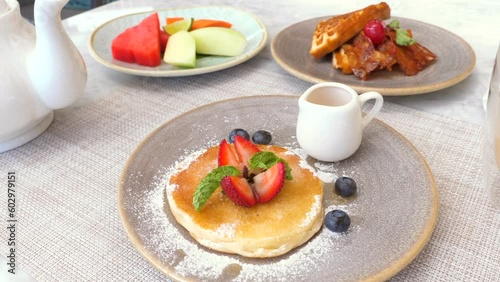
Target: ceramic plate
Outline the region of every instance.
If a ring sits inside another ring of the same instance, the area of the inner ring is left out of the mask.
[[[94,31],[91,35],[89,45],[90,52],[95,59],[100,63],[113,69],[130,74],[146,76],[159,76],[163,77],[174,76],[183,76],[207,73],[231,67],[246,61],[260,52],[264,47],[267,41],[268,34],[266,28],[258,18],[248,12],[230,7],[222,6],[208,6],[206,7],[181,8],[152,11],[137,13],[119,17],[103,24]],[[155,12],[158,12],[161,26],[165,24],[165,18],[170,17],[192,17],[196,19],[204,18],[224,20],[233,24],[233,28],[243,33],[247,37],[248,44],[243,54],[233,57],[211,56],[198,56],[196,64],[196,68],[182,68],[169,65],[162,61],[161,65],[156,67],[149,67],[118,61],[113,59],[111,51],[111,43],[113,39],[127,28],[136,25],[143,19]]]
[[[122,173],[118,196],[119,213],[126,231],[132,243],[149,262],[166,275],[179,280],[225,281],[232,279],[236,281],[282,281],[286,276],[298,281],[329,281],[334,276],[336,281],[355,281],[368,279],[385,280],[396,274],[413,260],[428,241],[436,223],[438,202],[437,191],[432,174],[426,162],[409,141],[393,129],[376,119],[367,126],[361,147],[350,159],[336,163],[320,163],[310,158],[306,159],[325,182],[325,212],[332,209],[343,209],[351,216],[352,224],[347,234],[340,235],[323,228],[307,243],[282,256],[268,259],[254,259],[219,253],[198,245],[176,221],[170,211],[164,195],[167,172],[189,153],[217,144],[234,128],[243,127],[250,132],[260,129],[270,130],[273,134],[273,143],[294,150],[303,156],[296,142],[295,131],[298,103],[297,97],[287,96],[255,96],[222,101],[195,109],[168,122],[149,135],[131,155]],[[348,202],[333,195],[333,174],[350,176],[357,181],[358,194]]]
[[[412,95],[426,93],[439,90],[453,85],[465,79],[473,70],[475,63],[475,53],[469,44],[455,34],[436,26],[411,19],[392,17],[400,21],[401,27],[412,30],[414,36],[419,42],[437,55],[437,60],[415,76],[406,76],[396,68],[392,72],[384,71],[373,72],[365,82],[352,75],[345,75],[339,70],[332,67],[332,56],[328,55],[321,59],[316,60],[309,54],[313,33],[318,22],[329,17],[320,17],[297,23],[290,26],[279,32],[273,40],[271,47],[272,54],[276,61],[287,71],[293,75],[304,80],[315,83],[321,82],[334,81],[349,85],[359,92],[376,91],[386,96]]]

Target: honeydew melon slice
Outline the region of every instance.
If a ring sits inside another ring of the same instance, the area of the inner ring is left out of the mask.
[[[202,28],[191,31],[190,34],[193,36],[196,43],[196,52],[199,54],[225,56],[237,56],[243,53],[247,44],[247,38],[240,32],[233,29],[221,27],[205,27],[207,28]]]
[[[188,32],[183,30],[175,33],[170,36],[165,50],[163,59],[166,63],[181,67],[194,68],[196,65],[196,47],[195,40],[192,35]]]

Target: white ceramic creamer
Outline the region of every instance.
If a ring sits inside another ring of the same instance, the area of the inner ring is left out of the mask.
[[[0,152],[10,150],[26,143],[38,136],[51,124],[53,117],[53,110],[67,107],[77,100],[84,91],[87,79],[87,74],[85,64],[79,52],[66,33],[62,25],[60,14],[62,9],[69,0],[36,0],[34,8],[35,27],[21,16],[18,0],[0,0],[0,146]]]
[[[299,111],[297,123],[296,134],[298,143],[307,154],[318,160],[328,162],[332,162],[344,160],[354,154],[361,144],[363,130],[380,110],[383,104],[383,99],[382,95],[376,92],[369,92],[359,95],[354,90],[348,86],[340,83],[328,82],[330,83],[319,83],[309,88],[299,99]],[[372,109],[363,118],[361,108],[364,103],[371,99],[375,99],[375,103]]]

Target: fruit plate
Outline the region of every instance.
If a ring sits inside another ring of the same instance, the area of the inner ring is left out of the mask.
[[[256,55],[265,47],[268,36],[267,30],[261,21],[251,13],[238,9],[226,6],[199,6],[201,7],[179,8],[167,9],[136,13],[123,16],[116,18],[105,23],[94,30],[91,35],[89,43],[89,49],[91,54],[97,61],[105,66],[124,73],[145,76],[170,77],[194,75],[212,72],[228,68],[244,62],[250,59]],[[161,65],[156,67],[149,67],[123,62],[113,59],[111,51],[111,43],[113,39],[127,28],[137,25],[143,19],[155,12],[158,12],[161,25],[165,25],[165,19],[168,17],[182,17],[200,19],[204,18],[209,19],[214,19],[227,21],[233,24],[232,28],[239,31],[245,35],[248,43],[244,51],[241,55],[232,57],[214,56],[197,56],[196,68],[184,68],[173,66],[162,61]]]
[[[282,281],[286,276],[298,281],[329,281],[334,276],[336,281],[385,280],[393,276],[411,262],[428,242],[437,220],[438,195],[433,176],[425,160],[406,138],[376,118],[367,127],[359,150],[347,160],[336,163],[321,163],[304,156],[296,142],[295,129],[298,110],[298,98],[291,96],[256,96],[221,101],[194,109],[164,124],[149,135],[136,149],[127,161],[121,176],[118,194],[118,208],[123,225],[133,245],[152,265],[166,275],[176,280],[226,281],[232,279],[236,281]],[[251,133],[260,129],[267,129],[273,133],[273,143],[293,150],[306,159],[325,183],[324,190],[325,212],[332,209],[342,209],[350,215],[352,223],[347,233],[340,235],[323,228],[305,244],[282,256],[265,259],[255,259],[220,253],[201,246],[191,238],[188,232],[176,222],[165,199],[165,185],[171,168],[179,164],[188,154],[219,143],[233,128],[246,128]],[[333,175],[347,175],[357,180],[358,192],[349,202],[333,195]]]
[[[468,43],[458,36],[446,30],[436,26],[407,18],[395,17],[390,18],[399,20],[401,27],[407,29],[411,29],[413,36],[417,41],[437,55],[436,61],[414,76],[405,76],[397,67],[390,71],[378,71],[371,73],[365,82],[353,75],[345,75],[339,70],[332,67],[332,55],[330,54],[321,59],[316,60],[309,54],[313,33],[318,22],[330,17],[319,17],[300,22],[289,26],[278,33],[274,38],[271,45],[272,56],[281,67],[291,74],[303,80],[315,83],[333,81],[347,84],[359,92],[376,91],[385,96],[399,96],[421,94],[440,90],[456,84],[463,80],[472,72],[476,60],[474,51]]]

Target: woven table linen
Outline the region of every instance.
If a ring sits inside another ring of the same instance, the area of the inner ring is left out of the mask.
[[[128,158],[141,141],[157,127],[183,113],[205,104],[236,97],[273,94],[298,96],[312,85],[294,77],[259,66],[261,60],[256,59],[226,70],[198,76],[173,78],[133,77],[127,85],[123,85],[105,97],[78,108],[56,111],[54,122],[42,135],[22,147],[0,154],[0,183],[7,183],[7,172],[15,171],[17,178],[17,262],[19,267],[28,271],[39,281],[170,281],[142,257],[129,241],[120,221],[117,208],[117,193],[120,174]],[[386,102],[378,118],[402,133],[423,155],[433,172],[439,193],[439,213],[436,228],[428,244],[411,264],[394,277],[392,281],[500,281],[500,213],[489,205],[481,174],[481,145],[483,132],[481,127]],[[5,191],[1,196],[3,208],[7,206]],[[3,227],[2,238],[8,238],[7,230]],[[5,243],[0,255],[7,256]]]

